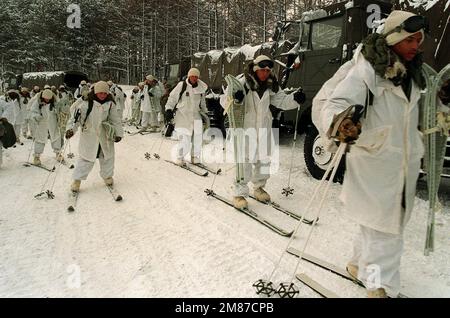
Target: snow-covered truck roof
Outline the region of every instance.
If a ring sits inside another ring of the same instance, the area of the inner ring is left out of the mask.
[[[89,80],[86,74],[82,72],[74,71],[54,71],[52,72],[34,72],[24,73],[22,76],[22,80],[21,84],[22,86],[30,88],[36,85],[42,88],[46,85],[54,86],[65,85],[70,88],[76,88],[82,80]]]

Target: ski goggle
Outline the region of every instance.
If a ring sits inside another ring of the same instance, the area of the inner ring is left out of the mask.
[[[429,32],[429,23],[426,17],[422,16],[412,16],[386,34],[386,36],[396,32],[400,32],[404,30],[409,33],[415,33],[423,29],[424,32],[427,33]]]
[[[263,69],[267,67],[271,69],[274,67],[274,62],[270,60],[262,60],[264,61],[260,61],[257,65],[259,68]]]

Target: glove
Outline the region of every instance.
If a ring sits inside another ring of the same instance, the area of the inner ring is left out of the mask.
[[[342,142],[348,143],[358,139],[361,132],[361,123],[359,122],[355,124],[350,117],[348,117],[343,120],[338,128],[338,133],[337,138]]]
[[[140,98],[142,100],[144,100],[144,95],[141,95]]]
[[[241,90],[239,90],[235,92],[233,96],[235,100],[239,103],[241,103],[243,100],[245,96],[243,91]]]
[[[116,136],[114,140],[115,143],[117,143],[121,141],[122,137]]]
[[[276,119],[277,119],[278,116],[281,111],[282,110],[276,107],[271,104],[270,103],[269,108],[270,110],[273,118]]]
[[[155,96],[150,92],[148,93],[150,97],[151,97]]]
[[[302,104],[304,103],[306,99],[306,96],[301,88],[294,93],[293,98],[298,104]]]
[[[174,114],[172,109],[167,109],[165,113],[165,118],[167,122],[169,122],[174,118]]]
[[[65,136],[66,139],[71,139],[69,138],[73,137],[74,133],[72,129],[70,129],[66,131]]]
[[[439,92],[438,91],[438,95],[441,100],[443,104],[448,105],[450,104],[450,80],[447,80],[442,86]]]

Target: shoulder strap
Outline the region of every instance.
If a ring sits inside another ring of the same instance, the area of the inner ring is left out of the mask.
[[[181,92],[180,90],[178,101],[174,108],[173,112],[175,112],[184,92],[186,91],[187,85],[186,80],[183,81]]]
[[[374,95],[368,87],[367,88],[367,92],[366,96],[364,112],[363,117],[366,118],[367,112],[368,107],[373,105]]]
[[[83,123],[83,127],[86,122],[88,117],[92,110],[93,106],[93,101],[94,103],[93,99],[89,99],[88,102],[88,107],[85,118]]]
[[[181,90],[179,95],[178,102],[180,101],[184,92],[186,91],[187,85],[186,81],[183,81],[182,90]]]

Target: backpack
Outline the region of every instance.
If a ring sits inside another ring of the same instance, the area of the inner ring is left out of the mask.
[[[328,138],[327,133],[330,127],[322,127],[320,120],[320,114],[324,105],[331,96],[335,89],[338,84],[343,80],[344,80],[350,70],[355,64],[354,60],[352,59],[342,65],[331,78],[324,83],[319,91],[315,96],[312,101],[311,116],[313,123],[317,129],[322,140],[324,146],[327,151],[334,153],[338,150],[338,146],[335,141]],[[367,94],[363,116],[365,117],[368,106],[373,104],[373,93],[367,88]]]
[[[4,148],[8,148],[13,146],[16,142],[16,136],[13,125],[6,121],[0,121],[0,140],[3,145]]]

